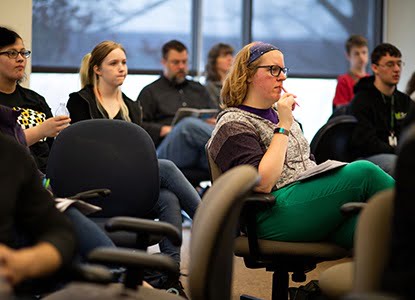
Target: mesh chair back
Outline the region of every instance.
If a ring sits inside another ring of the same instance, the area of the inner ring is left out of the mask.
[[[203,200],[198,209],[193,223],[192,232],[192,238],[190,248],[189,283],[191,298],[195,300],[202,299],[206,300],[213,299],[230,299],[233,261],[234,239],[238,224],[239,215],[245,198],[252,190],[259,180],[259,176],[254,168],[250,166],[245,165],[236,167],[225,173],[213,183],[212,187],[204,195]]]
[[[51,183],[54,193],[59,197],[67,197],[86,190],[98,188],[107,188],[111,190],[111,195],[102,199],[95,199],[87,200],[91,203],[102,207],[102,211],[94,214],[95,217],[129,216],[134,217],[148,217],[158,199],[160,186],[159,177],[158,162],[154,145],[149,135],[138,125],[120,120],[94,119],[79,122],[74,124],[62,131],[56,139],[50,153],[47,169],[47,176],[51,179]]]

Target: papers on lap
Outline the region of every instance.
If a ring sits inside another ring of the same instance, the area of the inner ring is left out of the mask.
[[[328,160],[316,166],[312,168],[311,168],[300,174],[298,178],[295,180],[303,180],[328,171],[334,169],[338,168],[347,164],[349,163],[347,163],[334,160]]]
[[[173,120],[171,124],[171,126],[173,126],[179,122],[181,120],[186,117],[194,117],[202,119],[207,119],[216,117],[217,113],[218,113],[218,109],[205,109],[185,108],[179,108],[175,115]]]
[[[79,211],[85,215],[87,215],[98,211],[102,209],[101,208],[97,206],[88,203],[81,200],[65,198],[55,198],[55,202],[56,207],[59,211],[64,212],[68,207],[72,205],[78,209]]]

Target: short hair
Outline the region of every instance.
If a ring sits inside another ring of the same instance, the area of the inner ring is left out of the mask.
[[[206,69],[206,79],[212,81],[219,81],[220,79],[216,66],[217,58],[222,55],[226,55],[230,54],[233,55],[234,51],[233,47],[231,45],[223,43],[219,43],[211,47],[208,53],[207,62],[205,69]]]
[[[383,43],[376,46],[371,55],[371,63],[374,64],[378,64],[378,63],[382,57],[387,55],[388,54],[393,57],[398,57],[398,58],[402,57],[402,55],[399,49],[393,45],[388,43]]]
[[[346,53],[349,54],[350,54],[352,47],[364,47],[364,46],[368,47],[368,43],[366,38],[361,35],[351,35],[347,40],[345,44]]]
[[[170,40],[162,46],[162,57],[165,59],[167,59],[168,52],[171,50],[175,50],[178,52],[187,51],[187,47],[181,42],[177,40]]]
[[[22,38],[14,31],[5,27],[0,27],[0,48],[7,47],[5,46],[13,45],[16,41],[17,39],[21,39],[22,41]]]

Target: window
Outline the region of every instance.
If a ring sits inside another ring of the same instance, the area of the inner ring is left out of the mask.
[[[113,40],[122,44],[126,49],[128,56],[129,70],[156,70],[160,69],[161,46],[169,39],[179,39],[190,47],[191,35],[191,0],[172,1],[148,0],[144,1],[128,0],[113,1],[109,0],[84,1],[80,0],[33,0],[33,55],[32,62],[34,71],[39,70],[58,69],[76,72],[84,55],[92,50],[95,45],[104,40]]]
[[[324,0],[294,0],[290,1],[270,0],[254,0],[252,10],[253,14],[252,21],[252,39],[271,43],[281,48],[285,54],[285,63],[290,69],[290,76],[305,77],[335,77],[348,69],[348,64],[345,58],[344,43],[351,34],[361,34],[368,39],[370,52],[380,41],[381,35],[380,21],[381,15],[381,1],[371,0],[366,1],[350,0],[346,1]]]
[[[201,59],[200,70],[203,71],[206,63],[208,52],[212,46],[218,43],[225,43],[231,45],[236,51],[243,46],[241,38],[242,32],[242,1],[238,0],[227,1],[217,0],[213,0],[207,1],[203,1],[202,18],[203,21],[202,28],[203,47],[201,53]]]
[[[68,99],[68,94],[79,89],[78,69],[83,56],[102,40],[109,39],[122,43],[127,50],[129,72],[138,75],[129,75],[122,88],[131,99],[135,99],[143,87],[157,78],[160,69],[161,47],[169,39],[177,39],[185,43],[190,53],[190,66],[193,74],[200,74],[204,69],[207,54],[211,46],[219,42],[231,44],[237,51],[249,41],[260,40],[278,45],[285,53],[285,63],[290,68],[289,77],[285,85],[289,91],[296,94],[301,107],[294,112],[296,118],[302,123],[305,134],[309,141],[330,115],[337,75],[346,71],[348,67],[344,54],[344,43],[350,34],[361,34],[368,38],[370,52],[381,39],[381,21],[382,0],[295,0],[289,1],[275,0],[122,0],[33,0],[33,35],[31,87],[46,98],[53,111],[60,101]]]

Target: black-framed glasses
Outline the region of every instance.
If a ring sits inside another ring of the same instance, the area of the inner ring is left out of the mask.
[[[390,69],[394,68],[395,64],[396,65],[400,68],[401,68],[405,66],[405,62],[404,61],[400,61],[394,62],[395,61],[390,61],[384,64],[385,65],[377,64],[377,63],[375,64],[381,67]]]
[[[7,55],[9,58],[13,59],[17,58],[19,54],[23,57],[25,58],[29,58],[31,54],[31,51],[29,50],[23,50],[19,51],[15,50],[10,50],[6,51],[0,52],[0,55]]]
[[[265,68],[269,69],[270,73],[273,77],[278,77],[281,73],[281,72],[286,76],[287,76],[289,68],[285,67],[283,68],[277,65],[267,65],[263,66],[258,66],[255,68]]]

